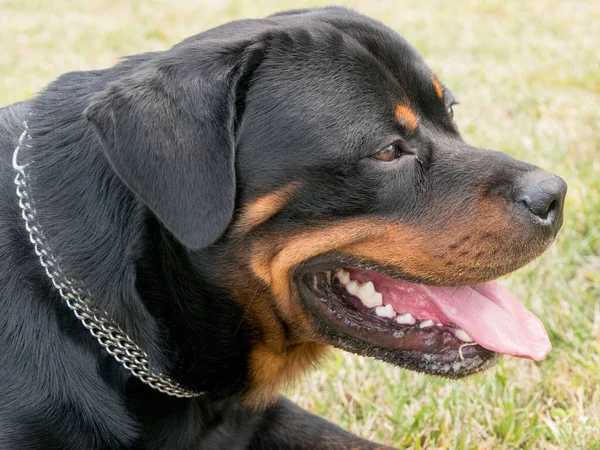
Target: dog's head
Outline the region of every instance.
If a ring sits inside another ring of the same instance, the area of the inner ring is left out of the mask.
[[[454,97],[407,42],[380,23],[345,9],[328,8],[308,11],[295,11],[262,20],[234,22],[196,36],[155,57],[96,96],[85,114],[95,126],[114,170],[187,250],[211,270],[211,282],[228,292],[252,334],[247,366],[255,389],[267,397],[280,383],[312,363],[329,344],[415,370],[458,378],[488,367],[500,352],[540,360],[551,348],[541,322],[492,280],[536,258],[550,245],[560,227],[566,186],[560,178],[499,152],[472,147],[463,141],[453,120]]]

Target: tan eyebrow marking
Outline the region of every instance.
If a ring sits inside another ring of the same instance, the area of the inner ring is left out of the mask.
[[[419,121],[417,114],[411,109],[407,106],[403,105],[397,105],[394,110],[396,118],[399,122],[405,126],[412,132],[417,128]]]
[[[432,82],[436,92],[437,96],[441,99],[445,98],[444,97],[444,90],[441,84],[434,74],[432,77]]]

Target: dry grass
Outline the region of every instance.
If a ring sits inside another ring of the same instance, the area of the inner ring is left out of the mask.
[[[543,363],[509,359],[487,373],[459,382],[440,380],[396,369],[378,362],[338,353],[291,393],[300,404],[365,437],[404,448],[600,449],[600,304],[600,50],[600,2],[592,0],[544,1],[465,0],[459,3],[440,0],[356,1],[345,3],[385,22],[409,39],[456,94],[462,105],[456,108],[456,119],[466,139],[474,144],[506,151],[563,175],[570,185],[564,229],[555,246],[542,258],[508,278],[508,284],[547,325],[555,349]],[[67,71],[107,67],[124,55],[165,48],[190,35],[233,18],[262,16],[275,11],[300,5],[286,0],[201,2],[192,0],[150,1],[85,1],[0,0],[0,28],[2,83],[0,87],[0,106],[32,96],[57,75]],[[302,6],[321,4],[314,0]]]

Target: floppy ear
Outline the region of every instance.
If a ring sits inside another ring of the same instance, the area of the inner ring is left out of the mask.
[[[115,171],[129,188],[149,207],[172,234],[186,246],[193,249],[199,249],[213,243],[224,232],[232,218],[235,203],[234,130],[236,118],[236,103],[243,104],[241,96],[247,81],[260,62],[263,52],[262,45],[245,42],[224,42],[214,38],[183,43],[140,64],[135,69],[127,68],[134,60],[124,64],[120,72],[128,72],[115,81],[108,84],[105,90],[95,95],[85,112],[85,116],[94,126],[106,155]]]

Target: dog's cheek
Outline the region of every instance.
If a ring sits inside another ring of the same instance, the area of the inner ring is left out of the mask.
[[[299,303],[286,299],[277,298],[266,283],[247,270],[247,266],[243,259],[239,258],[240,265],[236,271],[228,271],[229,277],[227,283],[231,295],[243,312],[244,325],[250,330],[251,342],[247,365],[249,383],[246,390],[245,403],[253,407],[262,407],[276,400],[284,387],[296,380],[308,369],[316,364],[323,356],[329,347],[321,343],[311,323]],[[284,317],[281,310],[290,311],[290,316]]]
[[[301,185],[301,182],[292,182],[273,192],[263,195],[244,205],[236,215],[233,223],[231,235],[235,238],[240,238],[245,236],[252,231],[269,220],[284,208]]]

